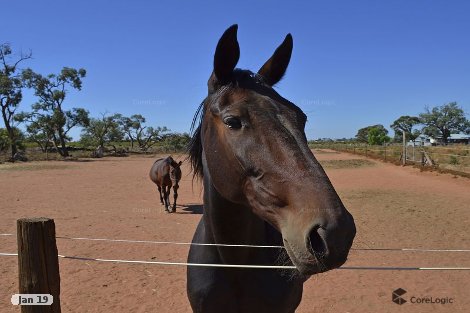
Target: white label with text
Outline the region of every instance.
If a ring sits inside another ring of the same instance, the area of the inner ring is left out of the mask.
[[[53,296],[49,294],[14,294],[11,298],[11,303],[14,305],[51,305],[53,302]]]

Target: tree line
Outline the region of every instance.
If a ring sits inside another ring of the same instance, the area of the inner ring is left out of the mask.
[[[78,107],[68,108],[65,101],[70,90],[80,91],[82,87],[82,81],[86,76],[86,70],[82,68],[77,69],[68,67],[63,67],[60,73],[43,75],[34,71],[30,68],[20,69],[21,65],[33,57],[31,52],[14,56],[10,45],[5,43],[0,45],[0,103],[4,128],[0,128],[0,151],[10,150],[11,160],[15,160],[18,151],[25,148],[25,142],[35,142],[43,152],[53,149],[63,157],[69,156],[67,144],[71,141],[70,132],[74,127],[82,127],[80,142],[87,147],[99,147],[103,149],[106,145],[124,141],[130,142],[130,148],[146,151],[158,143],[164,141],[169,142],[177,147],[183,147],[189,140],[189,134],[171,133],[167,127],[153,127],[148,125],[144,116],[137,114],[130,116],[124,116],[120,114],[103,114],[99,117],[91,117],[87,110]],[[19,106],[22,101],[23,92],[25,88],[32,89],[37,101],[31,105],[31,110],[27,111],[17,112]],[[19,127],[20,123],[25,126],[26,134]]]
[[[442,143],[446,145],[451,134],[462,133],[470,134],[470,121],[466,118],[466,114],[462,108],[455,102],[451,102],[443,105],[430,108],[426,107],[424,112],[416,116],[401,116],[393,122],[390,126],[394,131],[394,138],[388,137],[388,131],[384,126],[380,124],[364,127],[358,130],[355,139],[360,142],[367,143],[371,145],[381,145],[393,141],[398,142],[402,141],[403,132],[407,139],[413,142],[421,135],[426,135],[430,137],[442,139]]]

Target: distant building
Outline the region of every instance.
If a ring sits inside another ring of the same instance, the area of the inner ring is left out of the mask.
[[[442,137],[437,137],[435,138],[424,135],[421,135],[415,140],[414,145],[412,140],[410,140],[407,144],[409,146],[429,146],[442,145],[443,143]],[[448,139],[448,144],[470,144],[470,135],[462,134],[451,134],[451,135]]]
[[[416,147],[423,146],[433,146],[437,145],[437,140],[431,137],[425,135],[421,135],[417,138],[416,138],[414,142],[410,140],[407,144],[409,146],[418,146]]]
[[[451,135],[448,139],[448,143],[463,144],[470,144],[470,135],[464,134],[451,134]]]

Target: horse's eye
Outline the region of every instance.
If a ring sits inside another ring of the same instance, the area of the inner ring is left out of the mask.
[[[231,129],[239,129],[242,127],[242,123],[240,119],[236,117],[228,117],[224,119],[224,123]]]

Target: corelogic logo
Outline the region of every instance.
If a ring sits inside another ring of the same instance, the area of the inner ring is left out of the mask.
[[[401,297],[406,293],[406,290],[402,289],[403,288],[398,288],[392,292],[392,301],[397,304],[400,305],[401,305],[407,302],[406,300]]]
[[[454,303],[454,297],[449,297],[421,296],[416,296],[414,295],[406,297],[410,300],[403,299],[403,295],[408,292],[400,287],[392,292],[392,301],[397,304],[400,305],[404,304],[408,302],[412,304],[440,304],[445,305]]]

